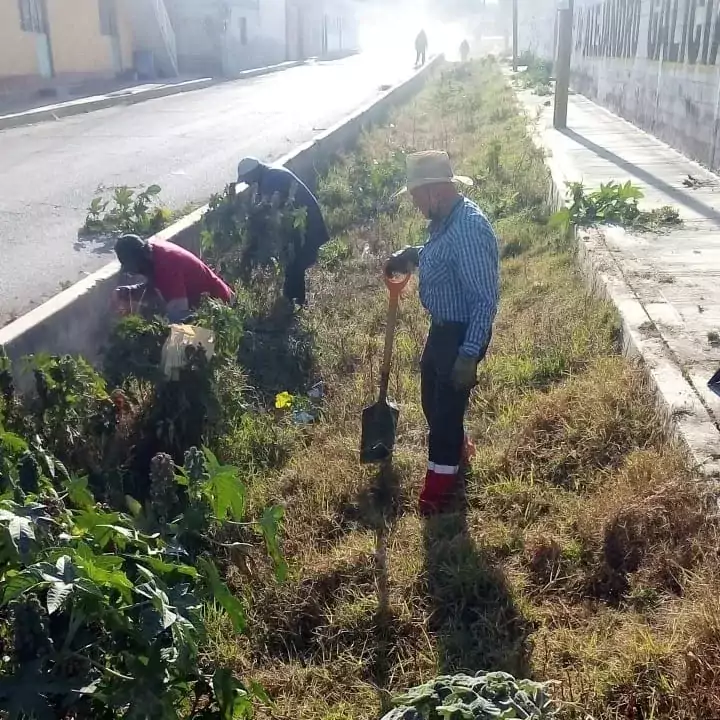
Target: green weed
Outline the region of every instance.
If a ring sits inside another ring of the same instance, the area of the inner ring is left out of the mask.
[[[639,207],[639,202],[644,196],[642,190],[628,181],[624,184],[611,181],[606,184],[602,184],[598,190],[588,192],[581,182],[568,183],[569,204],[553,216],[552,222],[565,231],[572,225],[580,227],[606,223],[620,225],[642,231],[653,231],[674,227],[681,223],[678,211],[669,206],[643,212]]]
[[[518,65],[526,67],[518,74],[517,79],[522,87],[533,90],[539,96],[552,95],[553,91],[551,83],[553,68],[553,62],[549,60],[544,60],[537,57],[532,53],[526,51],[519,56],[518,61]]]
[[[152,185],[141,192],[125,186],[114,188],[109,199],[103,193],[92,200],[88,209],[85,223],[81,232],[87,235],[132,233],[145,237],[152,236],[169,225],[173,218],[172,212],[163,206],[158,205],[158,198],[162,188],[158,185]]]

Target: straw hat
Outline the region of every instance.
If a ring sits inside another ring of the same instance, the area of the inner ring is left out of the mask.
[[[424,186],[445,183],[458,183],[468,186],[473,186],[473,181],[468,177],[454,175],[448,154],[443,151],[425,151],[411,154],[407,156],[407,185],[399,191],[398,195]]]

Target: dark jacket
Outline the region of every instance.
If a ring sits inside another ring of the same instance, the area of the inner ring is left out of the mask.
[[[307,208],[307,215],[305,244],[316,250],[329,240],[329,234],[317,200],[313,194],[308,188],[296,175],[286,168],[278,166],[269,166],[263,165],[259,183],[260,194],[264,196],[271,196],[277,191],[282,201],[287,201],[293,184],[297,184],[294,198],[296,206]]]

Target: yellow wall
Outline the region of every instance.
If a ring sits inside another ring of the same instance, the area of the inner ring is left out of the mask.
[[[0,0],[0,77],[34,75],[38,73],[38,67],[35,40],[34,35],[21,31],[20,22],[19,5],[17,1],[11,0]]]
[[[98,4],[98,0],[48,0],[47,5],[54,69],[56,74],[66,73],[107,72],[112,71],[112,58],[109,39],[101,35]]]
[[[101,34],[98,0],[48,0],[48,12],[55,73],[112,73],[113,69],[112,38]],[[117,5],[118,23],[124,68],[132,66],[132,34],[124,0],[118,0]]]
[[[98,0],[46,0],[54,71],[56,75],[68,73],[89,74],[96,73],[110,75],[114,73],[112,38],[101,35]],[[17,0],[0,0],[0,77],[31,75],[37,75],[39,71],[37,60],[35,35],[21,30],[20,25],[19,5]],[[117,21],[122,57],[122,69],[131,68],[133,63],[133,38],[127,0],[117,0]]]

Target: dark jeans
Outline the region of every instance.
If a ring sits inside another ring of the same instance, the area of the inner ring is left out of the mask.
[[[306,290],[305,269],[297,264],[293,264],[286,269],[283,290],[284,297],[291,302],[296,302],[300,305],[304,305],[306,301]]]
[[[451,374],[459,349],[464,341],[466,330],[465,323],[432,323],[421,361],[421,389],[422,405],[429,429],[428,444],[429,448],[428,461],[438,465],[455,466],[460,464],[464,438],[464,418],[468,405],[471,389],[457,390],[452,385]],[[485,357],[486,348],[481,354],[480,361]]]
[[[283,290],[283,294],[287,300],[303,306],[306,302],[306,270],[317,262],[319,249],[319,246],[314,245],[307,241],[303,244],[301,240],[297,238],[296,243],[295,257],[291,263],[286,267]]]

